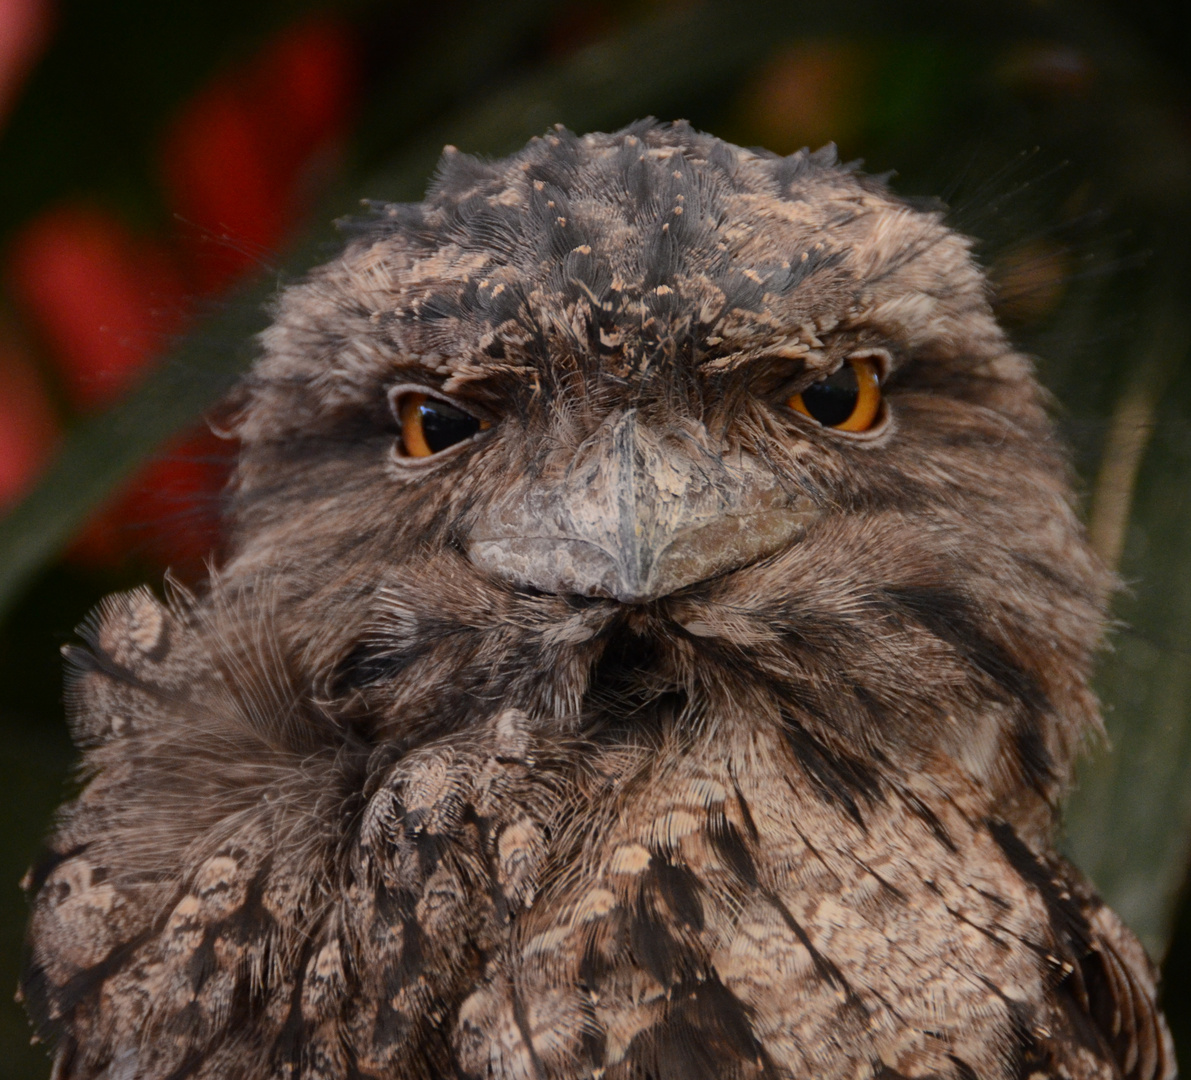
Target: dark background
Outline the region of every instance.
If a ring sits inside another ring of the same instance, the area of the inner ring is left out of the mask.
[[[1150,0],[1108,3],[835,0],[831,3],[686,2],[314,3],[230,0],[0,1],[0,967],[0,987],[16,987],[26,906],[17,885],[70,782],[72,752],[62,719],[58,649],[102,594],[172,572],[193,583],[217,545],[219,492],[232,448],[200,421],[249,358],[263,303],[282,281],[334,251],[333,218],[352,213],[360,198],[417,199],[445,142],[476,153],[506,153],[557,121],[579,130],[616,128],[644,114],[684,118],[729,140],[785,152],[831,140],[910,196],[942,196],[993,276],[1001,317],[1038,364],[1069,442],[1093,542],[1122,575],[1117,628],[1098,680],[1114,750],[1090,755],[1067,813],[1064,844],[1164,963],[1166,1007],[1184,1055],[1191,1053],[1191,907],[1183,901],[1191,828],[1191,335],[1191,31],[1187,5]],[[47,1076],[19,1006],[0,1003],[0,1076]]]

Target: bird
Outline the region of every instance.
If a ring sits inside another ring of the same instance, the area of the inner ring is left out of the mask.
[[[1170,1080],[1177,1068],[1152,965],[1138,941],[1055,846],[1060,809],[1077,755],[1102,725],[1089,681],[1114,580],[1085,542],[1066,455],[1031,363],[1002,330],[972,244],[936,205],[905,199],[828,148],[785,156],[735,146],[683,123],[643,121],[610,134],[551,129],[509,157],[484,160],[447,147],[423,202],[366,204],[335,258],[279,291],[256,360],[227,405],[239,459],[226,497],[227,550],[203,588],[139,589],[103,600],[67,651],[67,712],[82,758],[79,786],[24,884],[32,903],[21,995],[60,1080],[754,1080],[1045,1080]]]

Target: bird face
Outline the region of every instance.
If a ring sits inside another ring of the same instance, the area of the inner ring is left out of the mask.
[[[950,751],[1005,800],[1024,785],[1049,804],[1093,707],[1082,682],[1099,630],[1100,579],[1071,510],[1065,472],[1026,359],[1014,352],[995,322],[967,240],[823,152],[783,159],[736,149],[683,128],[580,138],[559,131],[492,165],[449,153],[426,203],[377,207],[342,257],[285,294],[241,412],[235,551],[225,578],[271,591],[284,633],[331,695],[360,695],[389,738],[411,739],[475,721],[498,698],[569,731],[599,726],[610,702],[653,702],[674,693],[696,727],[729,685],[764,712],[790,711],[869,763]]]

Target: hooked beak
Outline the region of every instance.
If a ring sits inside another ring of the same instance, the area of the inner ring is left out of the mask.
[[[611,416],[565,466],[524,479],[474,523],[468,541],[468,555],[473,564],[512,584],[549,593],[611,598],[624,603],[644,603],[779,551],[798,538],[818,512],[805,496],[791,495],[770,467],[744,451],[731,461],[701,446],[695,438],[660,437],[638,421],[636,409]]]

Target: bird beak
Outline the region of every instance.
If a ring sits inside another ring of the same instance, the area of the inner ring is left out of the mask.
[[[707,446],[705,432],[662,436],[648,429],[634,409],[611,415],[569,460],[521,481],[472,525],[467,554],[474,565],[511,584],[549,593],[611,598],[624,603],[644,603],[777,552],[798,538],[818,512],[804,495],[791,494],[792,484],[754,455],[738,451],[730,460]]]

